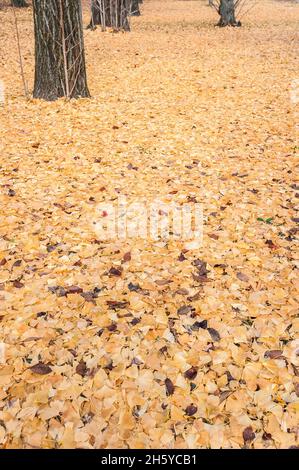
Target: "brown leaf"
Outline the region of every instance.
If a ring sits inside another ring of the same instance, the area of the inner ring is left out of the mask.
[[[210,334],[211,337],[213,341],[220,341],[221,338],[219,333],[218,332],[218,331],[213,328],[209,328],[207,329]]]
[[[207,282],[208,282],[208,279],[206,275],[199,275],[192,273],[192,276],[194,280],[200,283]]]
[[[122,267],[117,267],[119,268],[113,267],[111,267],[109,271],[109,276],[121,276],[121,275],[123,271]]]
[[[137,292],[141,290],[141,288],[139,284],[135,284],[131,282],[128,285],[129,290],[132,292]]]
[[[167,285],[168,284],[172,282],[171,280],[159,279],[161,280],[156,280],[155,283],[159,286]]]
[[[186,372],[185,370],[184,376],[189,380],[194,380],[197,375],[198,371],[198,368],[196,367],[193,367],[189,368]]]
[[[177,290],[176,291],[175,293],[179,295],[188,295],[189,293],[189,291],[188,290],[184,288],[181,288]]]
[[[127,301],[108,301],[106,302],[110,309],[115,310],[119,309],[123,309],[127,307],[129,304],[129,302]]]
[[[269,440],[273,439],[272,438],[272,435],[270,433],[264,432],[262,436],[262,439],[266,441]]]
[[[33,373],[41,375],[45,375],[49,374],[52,370],[50,366],[41,362],[38,363],[30,367],[30,369]]]
[[[192,306],[188,305],[183,305],[185,306],[182,306],[178,309],[177,314],[180,315],[185,315],[189,313],[192,309]]]
[[[76,367],[76,373],[80,375],[81,377],[85,377],[88,373],[89,371],[84,360],[82,358]]]
[[[13,267],[17,267],[21,266],[22,262],[22,260],[17,260],[13,263]]]
[[[192,404],[186,407],[185,412],[187,416],[192,416],[196,413],[198,408],[194,405]]]
[[[219,236],[218,235],[213,233],[209,233],[208,235],[211,239],[218,240],[219,238]]]
[[[23,288],[24,286],[24,284],[17,280],[13,281],[13,286],[17,288]]]
[[[165,384],[167,395],[172,395],[174,393],[175,387],[172,381],[168,378],[165,379]]]
[[[113,332],[117,330],[117,324],[114,322],[112,323],[107,327],[108,331]]]
[[[131,252],[128,252],[124,254],[123,259],[124,262],[127,262],[131,260]]]
[[[196,321],[191,327],[192,330],[197,331],[200,329],[207,329],[207,324],[208,324],[207,320],[204,320],[200,322]]]
[[[274,359],[278,358],[282,356],[282,351],[280,350],[269,350],[265,352],[264,356],[265,358]]]
[[[276,249],[279,247],[275,244],[274,244],[272,240],[266,240],[265,242],[270,249]]]
[[[86,302],[90,302],[96,305],[96,303],[94,299],[98,297],[97,296],[94,292],[90,291],[86,291],[88,292],[82,292],[80,295],[84,298]]]
[[[192,262],[192,263],[196,268],[198,272],[198,276],[202,277],[206,277],[209,272],[207,269],[207,262],[204,261],[199,259],[197,259]]]
[[[81,267],[82,266],[82,262],[83,261],[79,260],[75,262],[74,265],[75,266]]]
[[[72,286],[65,288],[67,294],[78,294],[83,293],[83,289],[78,286],[72,285]]]
[[[55,244],[51,245],[52,244],[47,244],[47,252],[50,253],[54,251],[57,247],[59,245]]]
[[[54,293],[59,297],[63,297],[67,295],[67,291],[61,286],[51,286],[47,289],[54,294]]]
[[[253,430],[251,426],[247,427],[243,430],[243,438],[245,443],[247,443],[253,441],[255,437],[255,432],[254,434]]]

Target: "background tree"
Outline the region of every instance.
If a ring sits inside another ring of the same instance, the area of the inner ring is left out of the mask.
[[[11,2],[12,6],[17,7],[27,7],[28,5],[25,0],[11,0]]]
[[[209,0],[209,5],[215,8],[218,13],[220,17],[218,24],[218,26],[222,27],[229,26],[241,26],[240,21],[236,21],[236,9],[241,0]]]
[[[110,1],[111,0],[92,0],[91,5],[91,20],[87,28],[94,29],[95,29],[97,25],[101,25],[103,32],[106,28],[107,27],[111,27]]]
[[[76,98],[81,97],[89,97],[86,75],[83,35],[81,0],[33,0],[34,23],[35,35],[35,80],[33,97],[48,100],[54,100],[60,97]]]
[[[139,2],[140,4],[139,0],[131,0],[131,8],[130,12],[131,16],[140,16],[141,12],[140,14]]]
[[[94,29],[97,25],[101,25],[103,31],[108,27],[112,27],[116,31],[130,31],[129,17],[131,9],[131,0],[92,0],[91,9],[91,20],[88,28]]]
[[[228,26],[241,26],[240,18],[249,13],[250,10],[255,7],[259,0],[209,0],[209,6],[213,7],[217,12],[221,16],[217,25],[221,27]]]
[[[235,16],[235,6],[236,0],[220,0],[220,4],[219,9],[220,19],[218,25],[222,27],[230,25],[231,26],[233,26],[242,25],[237,23]]]

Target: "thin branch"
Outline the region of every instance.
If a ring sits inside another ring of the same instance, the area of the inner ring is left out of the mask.
[[[69,100],[70,96],[70,90],[68,72],[67,56],[66,45],[65,35],[64,28],[64,22],[63,9],[62,0],[58,0],[60,1],[60,23],[62,38],[62,42],[63,58],[64,64],[65,82],[66,96]]]
[[[29,99],[29,93],[25,77],[23,63],[20,44],[19,30],[18,26],[17,17],[15,9],[15,6],[12,4],[14,19],[16,35],[18,51],[20,68],[22,80],[23,84],[24,92],[26,99]]]

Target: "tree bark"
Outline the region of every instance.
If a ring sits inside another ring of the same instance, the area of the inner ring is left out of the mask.
[[[130,13],[130,0],[92,0],[91,16],[91,20],[88,26],[91,29],[95,29],[97,25],[101,25],[104,31],[106,27],[110,27],[117,31],[121,30],[126,31],[130,31],[130,27],[128,17]]]
[[[218,25],[218,26],[222,27],[229,26],[241,26],[241,23],[238,21],[236,21],[235,14],[235,0],[221,0],[220,2],[219,11],[220,19]]]
[[[35,80],[33,97],[50,101],[56,100],[61,97],[76,98],[90,96],[87,84],[84,48],[82,22],[81,0],[33,0],[34,23],[35,35]]]
[[[140,4],[139,0],[131,0],[131,13],[130,11],[131,16],[140,16],[141,12],[140,14],[139,2]]]
[[[110,0],[92,0],[91,9],[91,19],[89,24],[87,28],[90,29],[95,29],[97,25],[101,25],[103,30],[107,27],[111,27]]]
[[[20,8],[21,7],[27,7],[28,5],[25,0],[11,0],[11,2],[12,6]]]

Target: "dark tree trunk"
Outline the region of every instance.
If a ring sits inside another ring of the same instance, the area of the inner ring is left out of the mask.
[[[87,28],[90,29],[95,29],[97,25],[101,25],[103,30],[107,27],[111,27],[111,25],[110,0],[92,0],[91,11],[91,20]]]
[[[11,0],[11,4],[15,7],[27,7],[28,5],[25,0]]]
[[[131,16],[140,16],[139,1],[140,0],[131,0]]]
[[[101,25],[104,31],[106,27],[110,27],[117,31],[121,30],[126,31],[130,31],[130,27],[128,17],[130,13],[130,0],[92,0],[91,21],[87,28],[95,29],[97,25]]]
[[[84,48],[82,24],[81,0],[33,0],[34,21],[35,33],[35,80],[33,97],[50,101],[55,100],[61,97],[75,98],[82,97],[89,97],[86,74]]]
[[[218,25],[218,26],[222,27],[229,26],[241,26],[241,23],[236,21],[235,14],[235,0],[221,0],[220,3],[219,9],[220,19]]]

